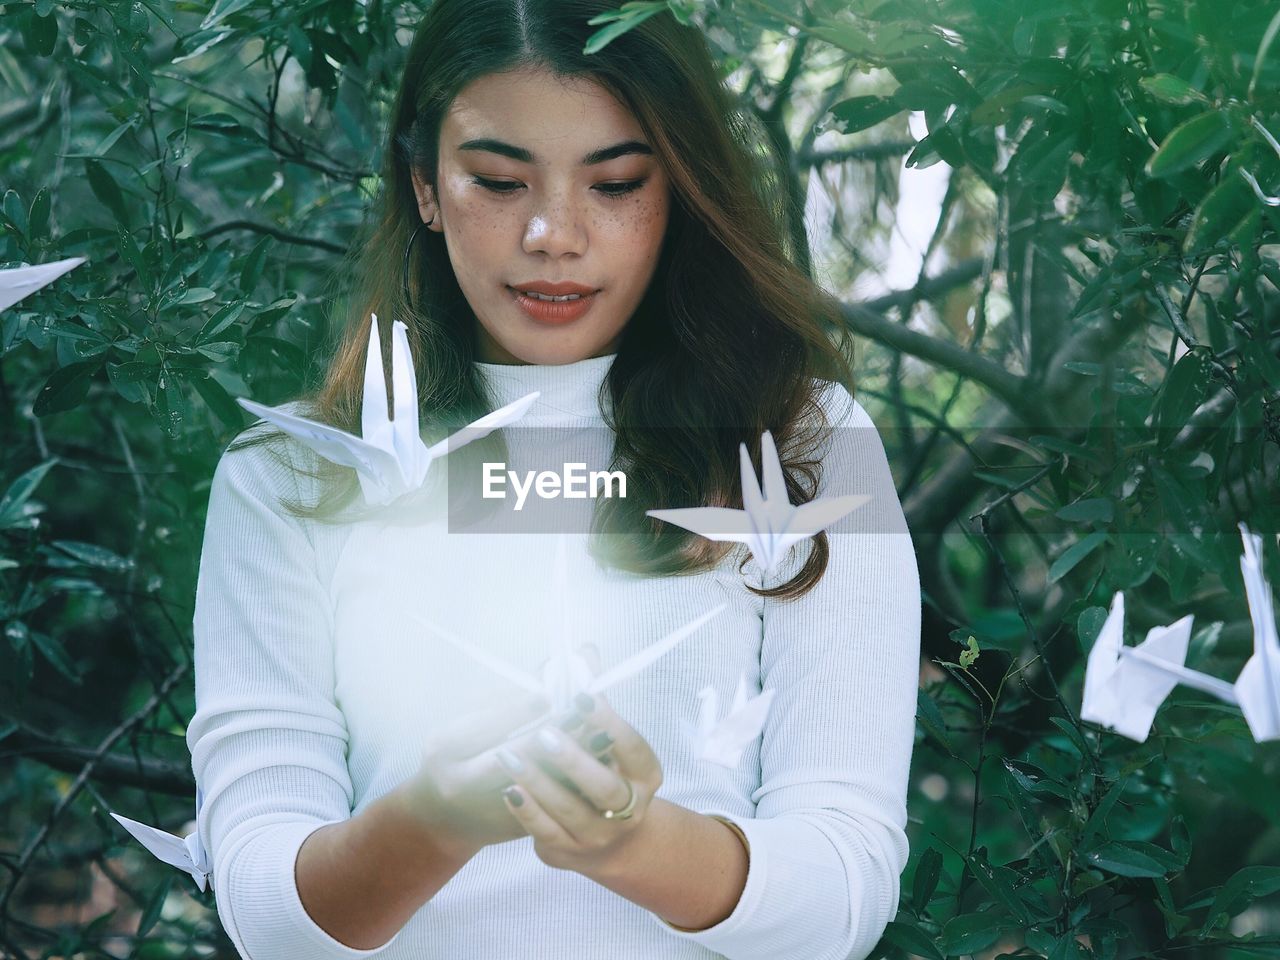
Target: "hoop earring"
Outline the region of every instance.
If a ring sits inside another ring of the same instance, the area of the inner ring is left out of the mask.
[[[412,301],[409,284],[409,265],[411,252],[414,242],[422,230],[429,227],[434,223],[435,217],[434,213],[429,221],[419,223],[412,233],[407,244],[403,259],[402,270],[402,291],[405,303],[412,309]]]

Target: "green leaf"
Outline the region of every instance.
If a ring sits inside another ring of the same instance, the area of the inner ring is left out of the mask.
[[[140,122],[142,116],[135,114],[106,135],[91,152],[94,157],[101,157],[106,155],[112,147],[126,131],[130,130]]]
[[[148,291],[152,290],[154,281],[150,267],[130,232],[122,227],[117,227],[117,245],[123,258],[133,269],[142,288]]]
[[[172,59],[170,63],[175,65],[202,55],[228,37],[233,35],[236,31],[226,28],[204,31],[198,31],[183,38],[183,48],[190,46],[190,50]]]
[[[229,427],[238,430],[242,428],[244,423],[243,410],[217,380],[206,374],[204,376],[196,375],[191,377],[191,382],[214,414]]]
[[[939,742],[945,751],[950,755],[954,755],[954,751],[950,742],[944,718],[936,703],[922,687],[918,692],[918,705],[916,718],[925,732]]]
[[[831,112],[836,122],[830,126],[842,133],[855,133],[875,126],[885,120],[902,112],[906,108],[893,97],[859,96],[842,101],[831,108]]]
[[[29,220],[27,234],[31,241],[43,239],[48,236],[48,226],[51,209],[50,191],[46,188],[40,188],[33,199],[29,214]]]
[[[1166,103],[1185,105],[1195,102],[1210,103],[1209,98],[1193,88],[1190,84],[1178,77],[1167,73],[1162,73],[1140,79],[1139,83],[1150,95]]]
[[[256,0],[217,0],[205,18],[200,25],[200,30],[207,30],[216,25],[226,18],[252,5]]]
[[[932,937],[919,928],[900,921],[890,921],[884,930],[883,937],[885,941],[910,955],[928,958],[928,960],[945,960],[944,956],[938,949]]]
[[[1128,782],[1128,775],[1113,783],[1096,807],[1087,822],[1078,842],[1080,847],[1087,847],[1094,835],[1104,830],[1108,816],[1120,798]]]
[[[925,912],[941,877],[942,855],[934,848],[930,847],[923,852],[918,860],[913,878],[912,893],[912,904],[917,912]]]
[[[261,137],[254,131],[244,127],[232,115],[222,112],[218,112],[201,116],[191,121],[190,125],[192,129],[211,133],[231,139],[256,145],[263,142]]]
[[[1026,906],[1014,892],[1013,884],[1018,874],[1010,868],[991,864],[986,858],[985,852],[981,849],[967,860],[975,876],[996,902],[1002,904],[1024,926],[1032,921]]]
[[[1146,175],[1156,178],[1166,177],[1190,168],[1226,146],[1233,138],[1233,130],[1225,113],[1213,108],[1181,124],[1170,132],[1158,149],[1148,160],[1145,167]]]
[[[212,341],[221,333],[236,322],[243,312],[246,305],[242,302],[234,302],[225,305],[212,315],[196,337],[196,343],[201,344]]]
[[[1184,254],[1213,245],[1244,218],[1255,207],[1255,199],[1251,189],[1243,177],[1239,176],[1237,168],[1229,167],[1229,173],[1205,195],[1198,205],[1193,215],[1191,225],[1184,238],[1182,247]]]
[[[95,544],[76,541],[57,540],[52,542],[51,546],[55,547],[84,564],[114,573],[123,573],[132,570],[135,565],[133,560],[122,556],[106,548]]]
[[[146,402],[149,395],[144,383],[151,379],[156,369],[153,365],[137,361],[131,361],[123,363],[107,365],[108,379],[124,399],[131,403]]]
[[[1064,717],[1055,716],[1049,718],[1052,723],[1061,730],[1076,749],[1081,757],[1089,756],[1091,750],[1079,729]]]
[[[1227,880],[1215,898],[1208,914],[1211,919],[1222,912],[1233,918],[1248,907],[1255,899],[1280,892],[1280,867],[1261,865],[1241,868]]]
[[[61,643],[53,637],[36,630],[31,630],[30,637],[32,644],[61,675],[74,685],[79,685],[83,682],[80,674],[70,659]]]
[[[239,288],[245,295],[251,295],[261,277],[265,261],[265,255],[269,242],[274,239],[269,236],[263,236],[247,256],[239,277]]]
[[[24,516],[24,506],[50,469],[60,461],[55,458],[46,461],[28,470],[15,479],[0,498],[0,528],[8,527]]]
[[[3,200],[3,210],[5,219],[23,236],[27,235],[29,228],[27,214],[19,194],[14,190],[10,189],[5,192]]]
[[[89,159],[85,159],[84,164],[89,185],[94,194],[114,215],[117,222],[127,228],[129,217],[122,192],[114,179],[100,161]]]
[[[946,923],[941,936],[942,951],[949,956],[960,954],[973,954],[986,949],[996,942],[1012,926],[1002,920],[994,909],[982,912],[957,916]]]
[[[666,0],[656,0],[656,2],[629,3],[622,6],[624,14],[590,36],[583,49],[584,54],[596,53],[611,42],[651,17],[666,10],[667,6]],[[611,14],[602,14],[587,21],[589,25],[605,22],[603,18]]]
[[[1159,426],[1163,429],[1176,430],[1185,425],[1193,412],[1205,398],[1209,385],[1209,364],[1201,350],[1190,350],[1175,363],[1164,383],[1157,408]]]
[[[1176,868],[1172,855],[1151,844],[1135,841],[1109,841],[1087,853],[1085,859],[1100,869],[1120,876],[1136,878],[1162,877]]]
[[[57,19],[54,15],[50,14],[46,16],[33,15],[27,23],[25,30],[26,39],[33,53],[39,56],[49,56],[55,48],[58,35],[58,24]]]
[[[1060,555],[1049,568],[1047,579],[1049,583],[1055,583],[1068,573],[1083,560],[1109,539],[1109,534],[1096,530],[1075,543]]]
[[[33,413],[40,417],[53,413],[69,410],[79,405],[87,394],[93,377],[104,364],[102,357],[96,357],[60,368],[52,374],[39,393],[33,405]]]
[[[200,354],[217,363],[225,363],[238,355],[241,349],[241,344],[235,341],[217,341],[200,345],[195,349]]]
[[[160,425],[170,439],[176,439],[189,413],[187,401],[177,376],[172,370],[162,368],[157,383],[156,405],[153,412]]]
[[[1055,512],[1055,516],[1061,519],[1073,522],[1090,522],[1111,523],[1114,517],[1114,505],[1112,499],[1103,497],[1080,500],[1063,506]]]
[[[138,938],[145,937],[160,918],[162,910],[173,885],[176,875],[173,871],[166,871],[161,881],[153,891],[140,918],[137,933]]]
[[[215,299],[217,295],[215,291],[211,289],[202,287],[193,287],[186,289],[178,299],[174,301],[174,305],[186,305],[202,303]]]

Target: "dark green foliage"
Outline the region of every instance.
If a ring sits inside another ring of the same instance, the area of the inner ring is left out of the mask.
[[[951,172],[918,284],[847,307],[846,320],[864,339],[858,393],[885,435],[922,566],[926,653],[900,910],[879,947],[885,956],[1242,957],[1280,956],[1280,752],[1253,741],[1238,711],[1179,688],[1141,745],[1079,722],[1082,666],[1114,590],[1127,592],[1130,643],[1152,626],[1196,615],[1189,666],[1233,680],[1252,648],[1235,521],[1265,535],[1272,583],[1280,570],[1276,473],[1280,456],[1280,206],[1264,202],[1280,192],[1280,18],[1272,1],[920,0],[675,0],[625,4],[592,41],[601,47],[644,17],[673,15],[707,33],[740,100],[784,162],[798,248],[807,248],[801,208],[814,187],[835,194],[822,280],[843,292],[875,273],[915,174],[944,163]],[[205,894],[150,860],[104,813],[108,807],[179,832],[191,815],[193,787],[183,733],[192,709],[189,626],[208,481],[221,448],[247,421],[234,396],[281,403],[317,379],[347,291],[340,261],[377,191],[385,119],[409,34],[426,3],[40,1],[0,3],[0,266],[86,256],[89,262],[0,315],[0,841],[0,951],[20,956],[188,956],[198,942],[232,955]],[[34,906],[85,900],[91,860],[106,857],[119,906],[90,920],[30,920]]]

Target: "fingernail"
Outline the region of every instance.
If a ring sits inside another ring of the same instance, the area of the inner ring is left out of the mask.
[[[566,731],[571,731],[582,725],[584,721],[582,715],[575,711],[570,711],[557,721],[557,725],[562,729]]]
[[[560,751],[561,747],[560,740],[550,728],[544,727],[539,730],[537,734],[537,738],[539,742],[544,748],[550,752],[556,753]]]
[[[602,751],[611,745],[614,741],[612,737],[605,731],[599,731],[589,742],[589,746],[592,751]]]
[[[502,792],[503,796],[514,806],[518,807],[523,805],[524,800],[521,791],[515,786],[506,787]]]
[[[595,701],[593,697],[585,692],[579,692],[574,699],[575,704],[579,712],[585,715],[591,713],[595,707]]]
[[[499,760],[508,770],[514,773],[518,773],[523,772],[524,766],[521,760],[506,747],[497,749],[496,753]]]

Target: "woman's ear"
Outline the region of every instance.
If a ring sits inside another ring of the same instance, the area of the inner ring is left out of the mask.
[[[435,200],[434,190],[417,171],[412,171],[411,176],[417,201],[418,209],[422,222],[431,224],[429,229],[438,231],[442,230],[441,218],[439,208]]]

